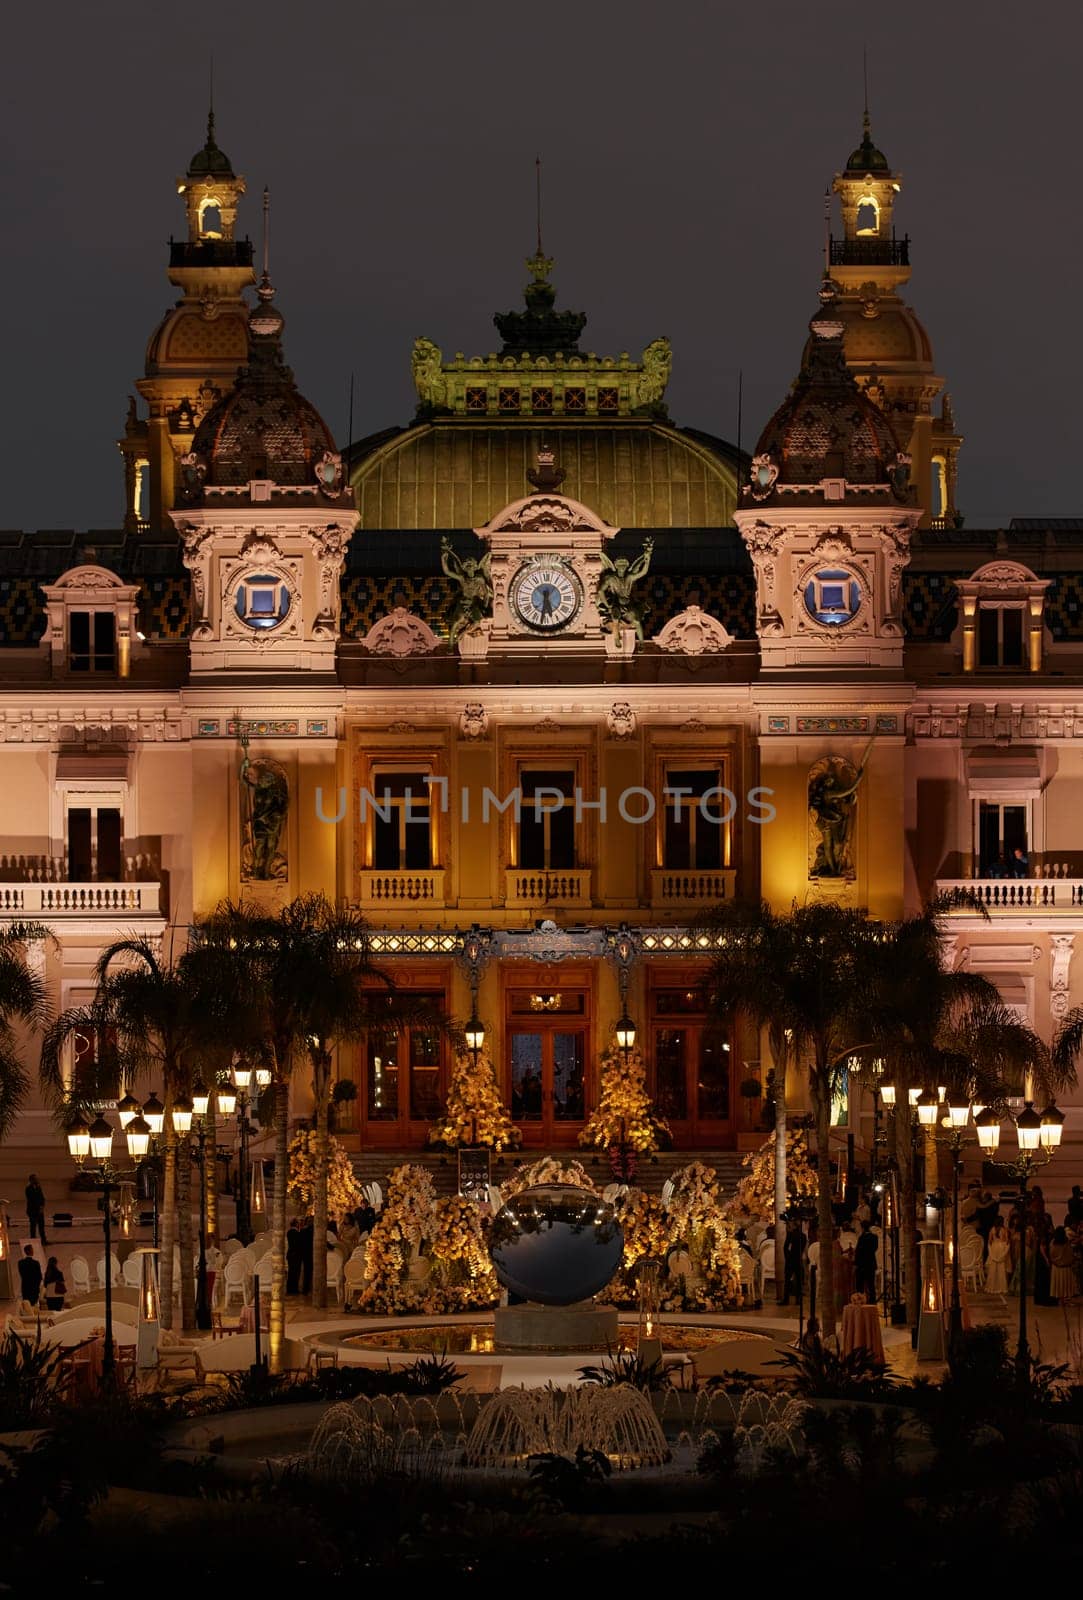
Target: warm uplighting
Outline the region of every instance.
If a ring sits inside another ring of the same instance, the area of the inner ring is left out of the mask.
[[[145,1117],[140,1114],[135,1117],[129,1122],[125,1131],[128,1152],[131,1159],[137,1161],[141,1160],[147,1155],[151,1136],[151,1129]]]
[[[187,1134],[191,1128],[193,1113],[193,1101],[187,1096],[182,1094],[175,1099],[172,1108],[172,1122],[174,1130],[179,1134]]]
[[[122,1131],[126,1130],[131,1121],[140,1114],[141,1107],[139,1103],[129,1091],[122,1098],[118,1103],[117,1108],[118,1117]]]
[[[476,1055],[481,1051],[484,1045],[485,1035],[484,1028],[475,1011],[466,1025],[464,1031],[465,1042],[468,1049]]]
[[[71,1156],[78,1162],[82,1162],[90,1155],[90,1131],[88,1123],[82,1116],[78,1116],[69,1126],[67,1133],[67,1139]]]
[[[249,1089],[252,1078],[252,1069],[248,1064],[238,1060],[233,1067],[233,1080],[238,1091],[244,1092]]]
[[[615,1034],[618,1047],[625,1052],[629,1052],[634,1048],[636,1040],[636,1030],[635,1023],[625,1010],[616,1025]]]
[[[1040,1145],[1046,1149],[1056,1149],[1060,1145],[1065,1119],[1064,1113],[1060,1112],[1055,1103],[1050,1102],[1041,1114],[1040,1125]]]
[[[111,1156],[113,1140],[113,1131],[110,1125],[103,1116],[99,1115],[91,1125],[89,1129],[89,1142],[91,1158],[98,1162],[107,1162]]]
[[[935,1127],[939,1113],[939,1101],[932,1091],[920,1092],[916,1104],[918,1120],[920,1125],[927,1128]],[[912,1097],[914,1091],[910,1091]],[[911,1104],[915,1104],[912,1098]]]
[[[192,1107],[194,1115],[198,1117],[206,1116],[209,1108],[210,1094],[206,1086],[200,1078],[193,1086],[192,1093]]]
[[[896,1103],[896,1085],[892,1082],[886,1082],[881,1085],[880,1093],[884,1106],[890,1108],[894,1107]]]
[[[961,1130],[966,1128],[970,1114],[970,1103],[961,1096],[954,1095],[949,1099],[948,1108],[948,1121],[951,1128],[955,1130]]]
[[[142,1114],[148,1125],[153,1136],[159,1136],[164,1128],[165,1107],[153,1091],[143,1107]]]
[[[231,1117],[235,1112],[237,1101],[236,1091],[229,1085],[219,1086],[216,1092],[217,1109],[219,1114],[226,1117]]]
[[[975,1120],[978,1142],[983,1152],[990,1153],[996,1152],[999,1146],[1001,1129],[999,1119],[992,1108],[984,1108],[975,1114]]]
[[[1022,1112],[1017,1116],[1015,1124],[1018,1144],[1021,1152],[1031,1152],[1038,1149],[1041,1136],[1041,1116],[1034,1110],[1031,1102],[1027,1101]]]

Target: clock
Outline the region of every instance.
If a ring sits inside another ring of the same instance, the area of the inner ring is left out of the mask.
[[[518,619],[528,627],[539,632],[556,631],[568,625],[578,613],[582,603],[582,588],[576,575],[556,556],[539,556],[520,567],[513,578],[510,588],[511,606]]]

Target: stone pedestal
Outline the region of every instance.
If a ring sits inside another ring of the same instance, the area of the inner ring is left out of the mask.
[[[507,1352],[539,1351],[554,1352],[591,1352],[617,1348],[618,1314],[615,1307],[596,1307],[587,1301],[567,1306],[545,1306],[532,1303],[507,1307],[498,1307],[495,1312],[495,1350]]]

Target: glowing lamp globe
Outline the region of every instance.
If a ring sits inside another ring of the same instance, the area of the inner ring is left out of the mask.
[[[510,1198],[494,1219],[490,1248],[496,1278],[511,1292],[539,1305],[569,1306],[590,1298],[609,1283],[621,1263],[624,1240],[612,1207],[595,1194],[578,1186],[553,1184],[529,1188]]]

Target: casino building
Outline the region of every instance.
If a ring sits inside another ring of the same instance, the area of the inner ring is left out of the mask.
[[[1073,941],[1083,927],[1083,862],[1073,830],[1083,776],[1083,523],[967,528],[956,503],[960,439],[927,332],[906,300],[911,241],[894,230],[901,178],[865,133],[834,183],[841,218],[795,377],[751,454],[668,416],[669,344],[602,357],[583,347],[585,315],[558,309],[550,259],[533,255],[522,308],[496,315],[499,349],[470,358],[415,341],[416,416],[340,448],[286,366],[286,319],[239,228],[246,186],[216,142],[214,125],[177,185],[187,236],[170,245],[168,279],[181,294],[151,335],[122,438],[123,514],[116,532],[0,534],[0,916],[48,921],[57,943],[36,949],[57,1007],[86,1000],[98,951],[133,927],[167,946],[226,895],[275,905],[315,889],[364,908],[383,964],[400,984],[467,1018],[475,999],[509,1104],[531,1148],[570,1149],[594,1099],[596,1062],[625,1007],[645,1048],[652,1090],[680,1149],[730,1153],[759,1143],[765,1068],[755,1036],[707,1023],[694,985],[710,945],[699,918],[719,900],[758,894],[780,907],[818,896],[894,917],[946,884],[973,884],[991,916],[953,918],[947,959],[994,977],[1007,1001],[1046,1035],[1083,992]],[[420,1149],[441,1105],[448,1063],[439,1040],[419,1030],[368,1040],[337,1063],[358,1091],[338,1119],[348,1146],[379,1154]],[[57,1143],[44,1112],[30,1111],[3,1155],[14,1172]],[[1081,1113],[1070,1105],[1060,1174],[1078,1176]],[[868,1143],[869,1107],[855,1088],[848,1112],[859,1143]]]

